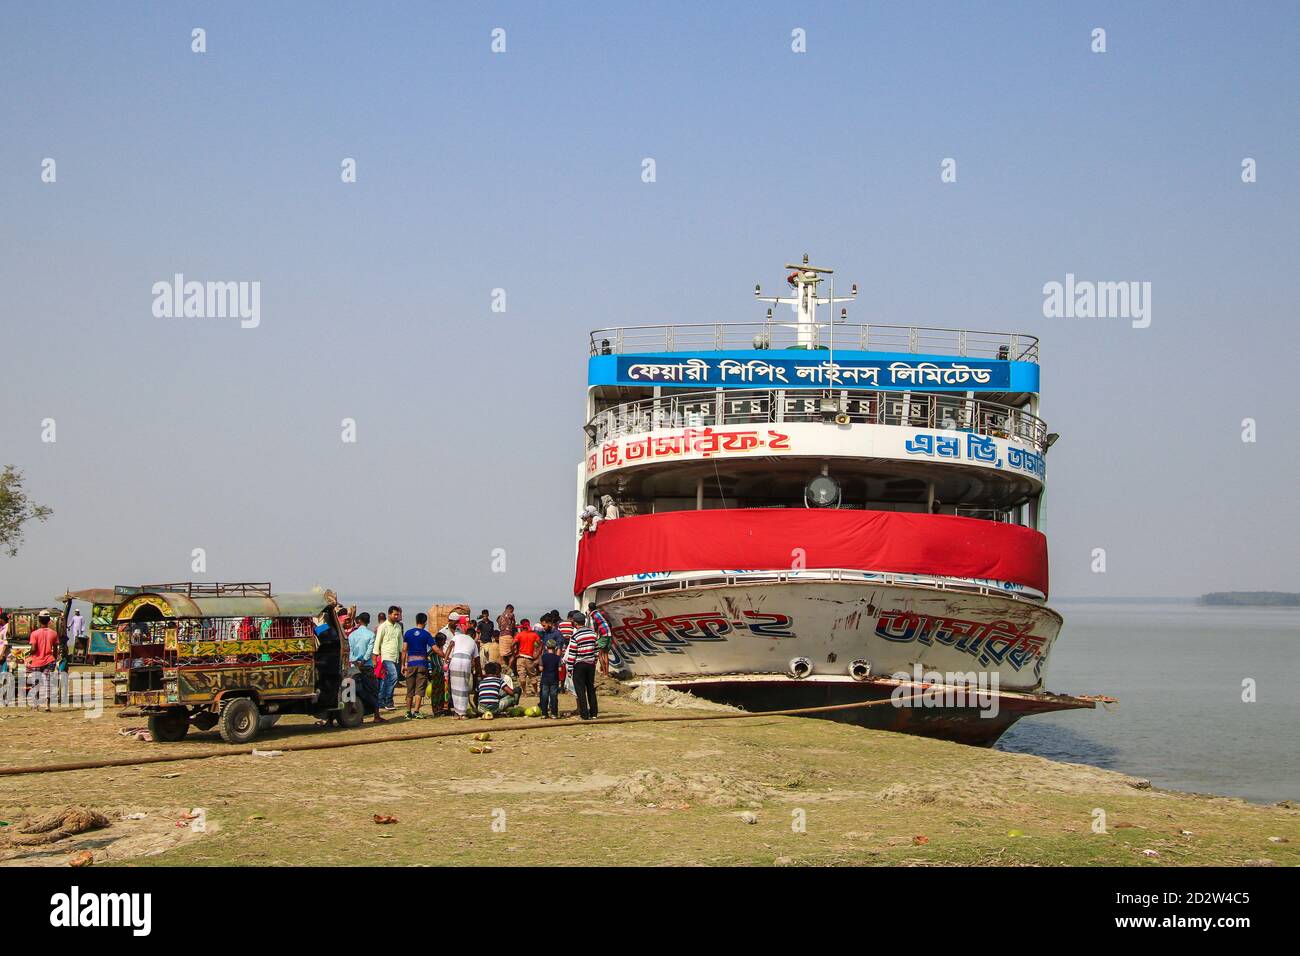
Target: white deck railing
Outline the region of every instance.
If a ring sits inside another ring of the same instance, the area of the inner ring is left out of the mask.
[[[609,439],[667,428],[827,420],[821,405],[822,398],[832,398],[852,422],[971,432],[994,437],[1020,440],[1040,454],[1046,450],[1047,428],[1045,421],[1024,410],[1000,403],[930,393],[883,391],[864,392],[803,389],[730,390],[668,393],[657,399],[644,399],[607,408],[591,419],[586,428],[588,450]]]
[[[729,574],[703,575],[691,578],[680,578],[627,585],[619,588],[604,601],[609,601],[673,591],[686,591],[710,588],[731,588],[744,585],[835,582],[860,583],[867,580],[872,584],[923,589],[933,589],[1002,597],[1033,604],[1042,604],[1042,599],[1031,595],[1018,593],[995,586],[934,576],[901,575],[889,572],[881,572],[874,578],[864,580],[861,569],[812,569],[798,572],[790,571],[750,572],[743,575]],[[917,580],[927,576],[930,580]]]

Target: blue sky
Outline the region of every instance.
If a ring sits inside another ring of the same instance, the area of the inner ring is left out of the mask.
[[[1057,595],[1180,595],[1215,589],[1298,588],[1295,292],[1300,45],[1295,4],[806,4],[616,6],[505,4],[13,4],[0,11],[0,203],[5,361],[0,381],[0,460],[17,465],[56,517],[30,529],[18,559],[0,558],[0,600],[41,600],[64,587],[189,578],[192,548],[207,550],[208,578],[330,585],[356,593],[467,596],[476,604],[563,604],[571,577],[573,480],[580,457],[587,331],[616,324],[755,320],[752,284],[776,285],[782,263],[805,251],[863,289],[851,321],[1025,331],[1043,338],[1043,417],[1063,436],[1050,453],[1048,523]],[[262,283],[262,325],[154,318],[150,287],[174,275]],[[1152,282],[1152,327],[1134,330],[1124,319],[1044,319],[1042,285],[1070,273],[1089,280]],[[357,444],[339,442],[342,418],[357,420]],[[940,183],[939,163],[956,158],[958,182]],[[1258,182],[1241,183],[1242,158],[1258,161]],[[358,182],[339,181],[344,157],[357,159]],[[192,28],[207,30],[207,53],[190,52]],[[807,30],[807,54],[790,52],[793,28]],[[506,548],[507,573],[490,572],[492,549]],[[1093,28],[1107,30],[1107,53],[1090,52]],[[57,183],[40,182],[43,158],[57,160]],[[1240,441],[1244,417],[1257,419],[1258,442]],[[489,51],[494,27],[506,29],[507,53]],[[490,311],[492,289],[507,290],[507,312]],[[1096,547],[1107,549],[1107,573],[1089,570]],[[657,182],[641,182],[642,158],[655,158]],[[44,418],[57,422],[57,442],[40,441]]]

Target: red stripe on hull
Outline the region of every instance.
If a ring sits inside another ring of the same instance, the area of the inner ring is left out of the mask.
[[[577,595],[596,582],[640,573],[721,569],[772,570],[835,568],[1000,580],[1048,591],[1047,543],[1041,532],[1019,526],[956,516],[870,511],[798,509],[734,509],[674,512],[617,519],[603,523],[580,543],[574,591]]]

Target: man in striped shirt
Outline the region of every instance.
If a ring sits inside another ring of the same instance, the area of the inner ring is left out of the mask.
[[[597,635],[587,624],[586,617],[582,612],[577,611],[570,613],[570,619],[576,627],[565,653],[564,662],[572,679],[574,691],[581,719],[589,720],[598,718],[598,709],[595,682],[597,651]]]

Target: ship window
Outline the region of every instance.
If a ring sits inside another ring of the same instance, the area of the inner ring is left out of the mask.
[[[680,407],[685,424],[691,426],[703,425],[713,417],[714,402],[710,401],[683,403]]]
[[[767,417],[760,401],[756,399],[729,400],[726,404],[726,422],[733,422],[766,421]]]

